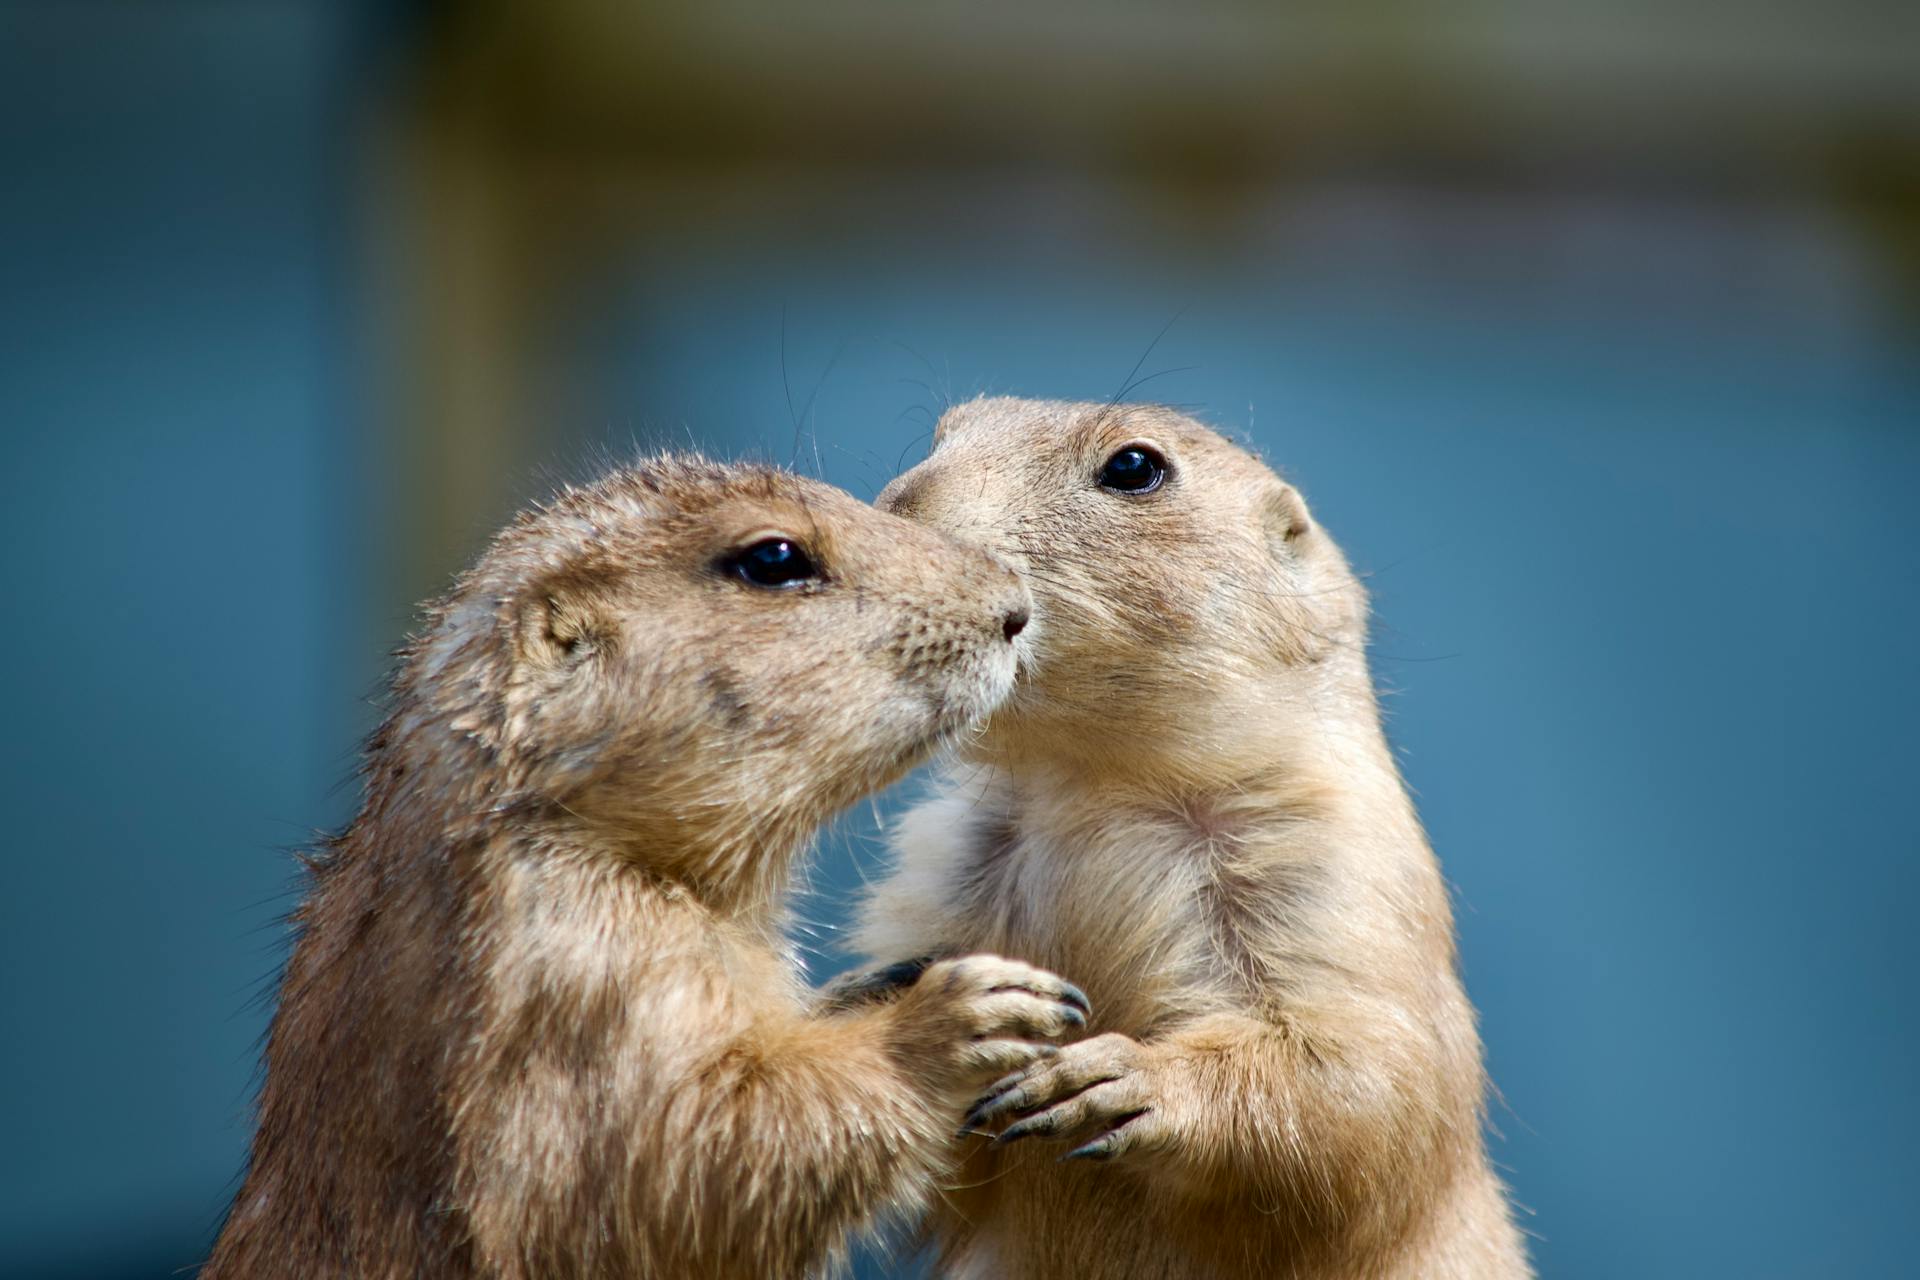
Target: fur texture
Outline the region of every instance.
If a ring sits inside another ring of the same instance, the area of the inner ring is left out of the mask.
[[[997,1074],[1031,1060],[1082,1015],[1079,995],[1050,975],[989,956],[943,961],[890,1004],[817,1005],[787,956],[780,908],[793,858],[827,815],[903,773],[992,708],[1011,687],[1026,589],[990,557],[789,474],[669,457],[564,494],[510,526],[431,614],[395,678],[391,716],[368,745],[362,812],[315,861],[272,1029],[252,1162],[203,1277],[795,1277],[827,1264],[854,1228],[916,1203],[936,1174],[966,1101]],[[805,547],[820,576],[780,590],[754,586],[729,571],[731,554],[777,534]]]
[[[1473,1014],[1457,976],[1448,893],[1384,738],[1365,658],[1365,592],[1299,495],[1250,454],[1167,408],[991,400],[958,406],[942,418],[931,458],[883,491],[877,505],[983,544],[1027,575],[1036,603],[1028,677],[934,797],[907,816],[896,834],[897,867],[865,904],[859,940],[876,957],[999,950],[1060,970],[1084,984],[1100,1011],[1085,1040],[995,1086],[968,1119],[997,1141],[971,1140],[959,1187],[930,1222],[947,1275],[961,1277],[1521,1277],[1529,1268],[1482,1140],[1483,1070]],[[1134,444],[1166,459],[1166,479],[1150,493],[1122,493],[1099,483],[1104,462]]]

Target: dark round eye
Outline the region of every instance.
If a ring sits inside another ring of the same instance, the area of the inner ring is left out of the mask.
[[[1099,475],[1099,482],[1102,487],[1122,492],[1141,494],[1151,492],[1160,486],[1166,475],[1165,460],[1153,450],[1140,446],[1129,446],[1120,450],[1107,460]]]
[[[818,570],[803,548],[787,538],[774,537],[762,540],[736,553],[728,564],[734,574],[751,585],[767,588],[788,588],[818,577]]]

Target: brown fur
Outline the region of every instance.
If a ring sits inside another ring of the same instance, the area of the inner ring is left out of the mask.
[[[895,838],[899,865],[865,905],[860,941],[876,956],[998,949],[1074,975],[1101,1010],[1086,1039],[998,1086],[969,1119],[1000,1143],[971,1142],[961,1187],[932,1221],[947,1275],[967,1277],[1520,1277],[1529,1269],[1482,1139],[1483,1073],[1473,1014],[1457,976],[1448,894],[1382,733],[1365,655],[1365,593],[1300,496],[1251,455],[1171,409],[993,400],[958,406],[942,418],[932,457],[883,491],[878,505],[982,543],[1027,573],[1036,601],[1030,676],[934,798],[907,816]],[[1101,488],[1096,476],[1119,448],[1148,442],[1172,464],[1160,490],[1134,496]]]
[[[781,907],[791,861],[824,817],[900,774],[993,707],[1011,685],[1024,587],[987,556],[789,474],[668,458],[564,494],[510,526],[432,614],[396,676],[392,713],[367,750],[364,805],[353,825],[316,860],[272,1030],[250,1169],[203,1276],[227,1280],[267,1277],[794,1277],[824,1263],[875,1213],[912,1205],[933,1180],[966,1099],[1079,1019],[1076,994],[1050,975],[988,956],[941,963],[895,1001],[845,1010],[814,1004],[785,951]],[[785,591],[756,588],[725,572],[726,555],[773,532],[801,542],[825,579]]]

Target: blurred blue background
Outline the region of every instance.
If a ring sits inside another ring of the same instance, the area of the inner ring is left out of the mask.
[[[1465,965],[1500,1090],[1495,1146],[1551,1277],[1909,1275],[1920,1144],[1915,756],[1916,484],[1920,484],[1920,25],[1911,6],[1708,3],[1605,7],[1484,0],[1441,23],[1415,9],[1221,3],[900,8],[871,0],[688,4],[48,3],[0,5],[0,419],[5,441],[6,894],[0,896],[0,1094],[11,1156],[0,1173],[0,1271],[31,1276],[163,1277],[200,1259],[235,1184],[298,848],[352,815],[351,767],[381,670],[412,615],[520,500],[634,450],[676,444],[795,462],[866,497],[925,451],[930,415],[975,391],[1106,398],[1144,355],[1150,395],[1249,437],[1299,482],[1373,584],[1392,731],[1455,889]],[[817,969],[833,970],[832,929],[895,795],[843,822],[816,875]]]

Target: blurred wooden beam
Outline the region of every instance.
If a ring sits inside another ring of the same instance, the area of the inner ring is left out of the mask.
[[[1452,166],[1470,170],[1604,168],[1710,181],[1799,173],[1843,152],[1920,153],[1920,5],[1680,0],[1635,7],[1488,0],[1441,15],[1429,6],[1247,3],[901,5],[880,0],[813,0],[803,5],[747,0],[548,0],[540,6],[485,0],[447,18],[448,86],[507,133],[542,146],[921,163],[1024,160],[1179,172],[1196,164],[1257,174],[1360,164]]]

